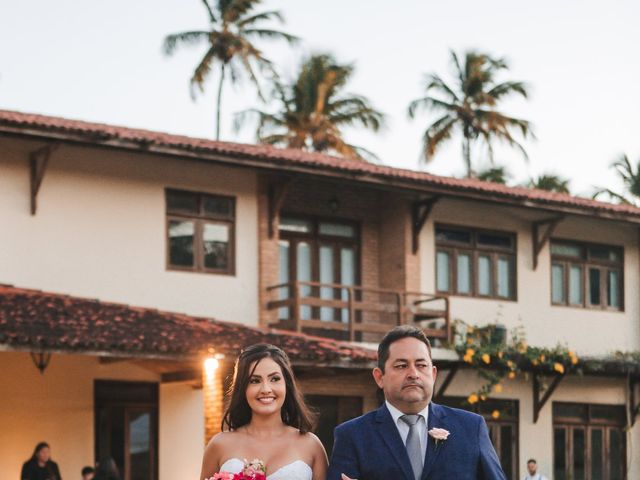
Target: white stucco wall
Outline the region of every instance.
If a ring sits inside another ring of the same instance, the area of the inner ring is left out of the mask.
[[[551,479],[553,478],[553,402],[569,402],[626,406],[626,392],[624,379],[617,379],[601,377],[591,377],[569,376],[561,382],[541,411],[537,422],[533,424],[533,404],[532,381],[523,377],[503,382],[503,392],[492,394],[492,398],[518,401],[519,409],[519,479],[526,475],[526,461],[530,458],[537,458],[539,471]],[[627,434],[627,455],[628,479],[640,479],[640,428],[637,423]],[[467,396],[471,391],[480,387],[482,383],[472,370],[464,370],[458,373],[445,394],[451,396]]]
[[[498,321],[510,328],[523,325],[528,343],[537,346],[554,346],[559,343],[566,344],[580,355],[601,355],[617,350],[629,351],[640,349],[640,304],[637,293],[640,282],[640,266],[637,228],[619,223],[585,218],[569,217],[558,225],[552,237],[619,246],[624,247],[624,286],[625,308],[623,312],[556,306],[551,306],[550,244],[545,245],[539,256],[537,269],[533,271],[531,221],[542,218],[539,212],[476,202],[446,199],[437,203],[428,222],[422,230],[420,240],[420,254],[422,291],[435,292],[435,249],[434,224],[446,224],[510,232],[517,234],[517,302],[451,296],[451,319],[459,318],[470,324],[482,325]]]
[[[197,315],[209,316],[224,320],[256,324],[258,316],[257,227],[257,180],[254,172],[162,157],[64,145],[53,153],[38,196],[38,213],[33,217],[30,212],[28,153],[43,145],[4,138],[0,140],[0,282],[30,288]],[[166,267],[165,187],[232,196],[236,197],[236,272],[234,276],[170,271]]]

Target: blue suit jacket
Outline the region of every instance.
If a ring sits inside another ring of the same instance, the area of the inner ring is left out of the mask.
[[[377,410],[339,425],[334,431],[334,443],[327,480],[340,480],[342,472],[353,479],[364,480],[414,479],[410,461],[399,433],[387,408],[384,405]],[[490,440],[484,419],[476,414],[431,403],[429,407],[428,428],[442,428],[448,430],[450,434],[447,440],[436,445],[433,439],[429,436],[421,480],[507,480]]]

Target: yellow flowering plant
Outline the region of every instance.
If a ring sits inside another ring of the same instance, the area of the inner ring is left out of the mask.
[[[515,379],[521,375],[528,375],[528,372],[535,371],[550,375],[563,375],[567,373],[580,370],[580,362],[576,354],[566,346],[558,345],[552,348],[544,347],[533,347],[527,344],[522,327],[514,328],[507,339],[507,329],[497,324],[490,324],[482,326],[472,326],[460,320],[456,320],[453,325],[454,341],[451,346],[460,356],[463,362],[475,369],[484,381],[482,386],[467,397],[467,403],[472,405],[485,400],[492,394],[501,392],[506,381]]]

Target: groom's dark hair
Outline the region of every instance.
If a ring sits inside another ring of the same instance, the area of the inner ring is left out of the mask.
[[[422,330],[414,326],[408,325],[402,325],[394,328],[385,335],[378,347],[378,367],[383,373],[385,369],[385,364],[389,357],[389,349],[391,344],[404,338],[414,338],[426,344],[430,360],[431,358],[431,346],[428,339]]]

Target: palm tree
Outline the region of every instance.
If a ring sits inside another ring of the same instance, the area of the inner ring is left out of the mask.
[[[344,88],[354,71],[353,65],[339,65],[332,56],[327,54],[319,54],[310,56],[302,65],[295,83],[286,85],[276,81],[273,92],[273,99],[279,104],[277,112],[271,113],[253,109],[242,112],[236,117],[236,127],[240,127],[248,116],[258,116],[257,135],[258,142],[311,151],[332,153],[349,158],[375,158],[375,155],[361,147],[349,144],[343,139],[343,128],[349,126],[360,126],[377,132],[384,124],[384,114],[376,110],[364,96],[343,93]]]
[[[426,75],[426,96],[412,101],[408,108],[408,116],[413,119],[420,109],[430,109],[443,114],[428,127],[423,136],[423,158],[427,163],[431,160],[439,147],[446,141],[450,139],[455,130],[460,130],[463,138],[462,145],[463,155],[468,177],[472,176],[471,143],[481,138],[488,145],[489,157],[493,161],[492,140],[496,139],[507,142],[511,146],[520,150],[527,160],[527,155],[522,145],[515,140],[512,133],[513,129],[519,130],[523,138],[533,135],[529,121],[508,116],[496,110],[498,102],[509,95],[518,94],[526,98],[528,94],[526,85],[521,82],[509,81],[498,83],[495,78],[499,71],[509,69],[504,59],[495,59],[486,54],[469,51],[465,54],[464,65],[461,64],[455,52],[451,50],[451,54],[456,80],[454,86],[450,86],[437,74]],[[438,96],[431,96],[432,91]]]
[[[569,185],[569,180],[554,174],[542,174],[535,178],[531,178],[527,186],[531,188],[548,191],[570,194]]]
[[[506,184],[507,180],[510,175],[505,166],[494,166],[481,171],[477,173],[477,179],[484,181],[496,183],[501,184]]]
[[[622,154],[618,159],[611,164],[611,167],[615,169],[623,183],[626,192],[622,193],[618,193],[608,188],[599,188],[593,196],[593,199],[603,195],[607,195],[613,200],[620,203],[640,206],[640,158],[634,168],[626,154]]]
[[[236,82],[240,76],[240,71],[244,70],[257,87],[260,98],[262,95],[255,69],[274,71],[271,63],[253,43],[255,39],[263,38],[272,39],[283,39],[291,43],[297,41],[296,37],[280,31],[261,27],[260,22],[276,19],[283,23],[283,18],[278,11],[253,12],[262,0],[216,0],[201,0],[209,14],[210,30],[187,31],[166,36],[164,42],[164,50],[167,55],[172,55],[179,45],[193,45],[208,42],[208,49],[191,77],[191,92],[194,97],[194,86],[204,91],[204,85],[215,63],[219,64],[220,72],[217,96],[216,139],[220,138],[220,116],[222,91],[228,67],[232,82]]]

